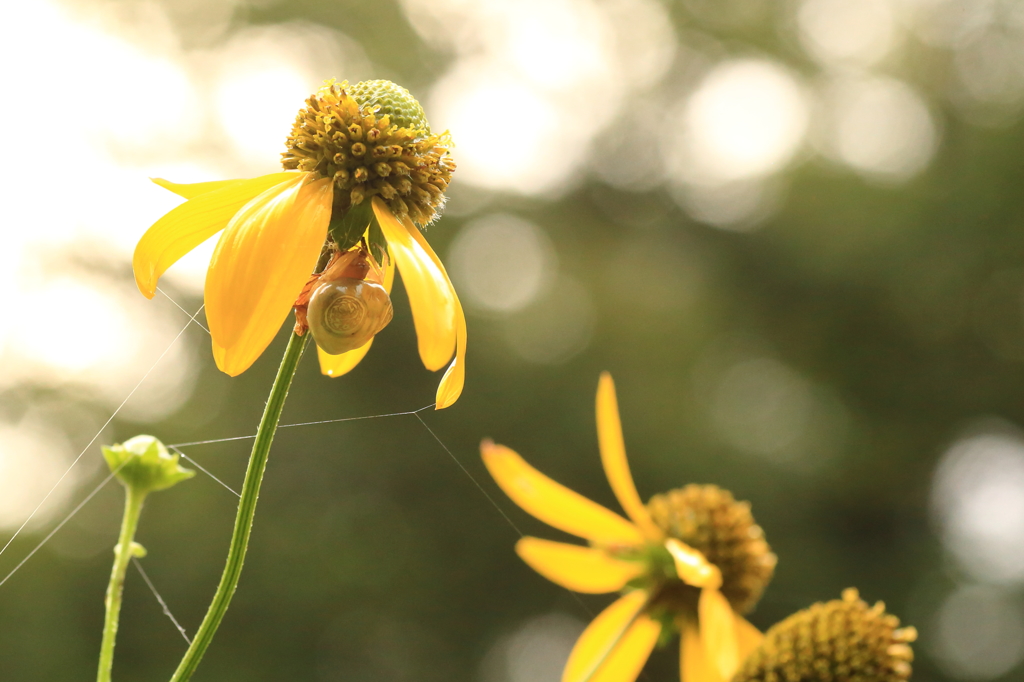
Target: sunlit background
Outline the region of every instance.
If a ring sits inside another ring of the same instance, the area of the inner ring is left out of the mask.
[[[486,476],[475,448],[484,435],[510,444],[548,474],[606,504],[615,504],[598,466],[592,409],[598,371],[608,368],[616,378],[635,476],[643,497],[690,482],[718,483],[748,500],[780,560],[776,578],[751,620],[761,628],[852,585],[921,630],[915,680],[1015,680],[1024,675],[1024,5],[1017,0],[253,0],[31,0],[0,9],[0,134],[7,157],[0,173],[4,209],[0,253],[0,547],[25,526],[0,556],[1,580],[94,490],[105,474],[98,446],[147,431],[172,444],[253,434],[284,337],[248,373],[234,380],[215,371],[199,310],[210,242],[172,267],[153,302],[139,295],[130,276],[130,253],[145,228],[180,201],[147,178],[185,182],[251,176],[274,171],[294,114],[324,79],[395,79],[422,99],[435,130],[451,130],[458,168],[445,217],[427,231],[469,310],[468,386],[458,405],[440,414],[405,415],[284,429],[273,451],[241,590],[196,680],[555,682],[577,633],[608,598],[575,599],[522,566],[511,550],[517,535],[453,460],[458,460],[524,531],[551,534],[511,505]],[[119,518],[120,489],[101,487],[0,589],[0,680],[89,680],[99,644],[103,594]],[[149,576],[187,632],[195,632],[221,569],[237,498],[205,474],[151,500],[139,530]],[[395,319],[361,367],[345,378],[326,380],[306,357],[283,420],[292,423],[407,412],[430,404],[438,377],[419,367],[405,296],[397,293]],[[186,645],[136,571],[129,573],[115,675],[120,682],[168,678]],[[181,448],[230,487],[240,486],[249,444],[245,440]],[[677,680],[674,653],[654,655],[643,680]]]

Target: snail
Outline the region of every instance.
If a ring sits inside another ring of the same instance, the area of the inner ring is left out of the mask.
[[[342,276],[329,279],[322,279],[314,289],[309,299],[307,314],[308,326],[317,345],[332,356],[362,347],[386,326],[393,318],[393,310],[389,295],[382,285],[361,277]],[[365,269],[360,273],[358,267],[348,267],[341,274],[365,274]]]

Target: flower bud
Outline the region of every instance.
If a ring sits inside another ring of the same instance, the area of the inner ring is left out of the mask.
[[[157,438],[147,435],[138,435],[120,444],[102,447],[103,454],[110,469],[123,485],[138,492],[143,493],[169,488],[178,482],[193,477],[195,472],[179,466],[179,455],[169,453],[167,449]]]

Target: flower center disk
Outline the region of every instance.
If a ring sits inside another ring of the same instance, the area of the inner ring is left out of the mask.
[[[754,522],[749,503],[737,501],[730,492],[713,485],[690,485],[653,496],[647,506],[653,520],[669,537],[675,538],[704,554],[707,560],[721,570],[723,582],[721,590],[737,613],[747,613],[754,607],[773,575],[777,560],[765,540],[763,530]]]
[[[332,178],[336,187],[333,214],[339,216],[374,196],[380,196],[400,219],[407,216],[420,226],[425,226],[436,218],[444,204],[444,192],[456,167],[449,154],[450,141],[447,134],[433,136],[420,103],[405,89],[389,81],[362,81],[354,85],[329,81],[306,101],[306,106],[298,114],[282,156],[283,168],[315,173],[322,178]]]

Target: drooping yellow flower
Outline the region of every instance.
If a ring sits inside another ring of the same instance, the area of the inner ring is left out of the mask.
[[[600,453],[605,475],[629,520],[557,483],[532,467],[511,449],[485,440],[481,448],[485,465],[500,487],[523,509],[553,527],[589,541],[589,547],[524,536],[515,547],[520,557],[544,577],[570,590],[587,593],[623,592],[621,596],[591,622],[574,646],[563,673],[562,682],[634,682],[658,641],[677,630],[681,635],[681,675],[683,682],[729,682],[744,658],[762,639],[761,633],[740,615],[754,605],[774,571],[775,559],[750,515],[749,504],[736,502],[729,493],[712,486],[689,486],[654,498],[644,506],[635,487],[627,460],[613,381],[606,372],[599,381],[596,410]]]
[[[159,278],[176,261],[211,236],[222,231],[208,270],[204,294],[216,366],[233,377],[245,371],[270,344],[318,267],[334,257],[358,249],[380,275],[378,284],[389,293],[396,265],[403,278],[411,305],[421,360],[433,372],[452,360],[437,390],[436,408],[451,406],[461,394],[465,376],[466,324],[461,304],[444,267],[419,230],[437,217],[455,164],[449,159],[447,135],[432,135],[420,104],[403,88],[387,81],[367,81],[351,86],[328,81],[299,111],[282,160],[287,171],[249,179],[177,185],[161,179],[153,181],[188,200],[151,225],[136,247],[132,265],[139,290],[150,299],[154,296]],[[329,376],[340,376],[357,365],[372,344],[372,336],[360,346],[334,356],[319,350],[322,372]],[[346,298],[342,310],[351,316],[359,296]]]

